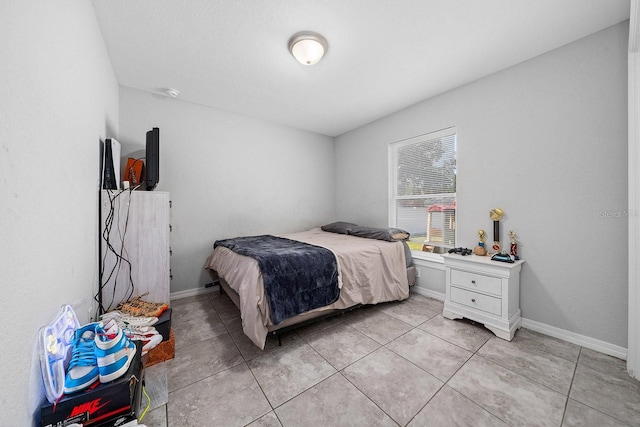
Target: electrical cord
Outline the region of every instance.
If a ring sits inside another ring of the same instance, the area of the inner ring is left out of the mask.
[[[103,304],[103,291],[105,282],[104,277],[104,273],[106,254],[107,252],[102,250],[102,242],[100,251],[102,251],[99,278],[100,276],[98,293],[94,298],[98,303],[98,313],[96,313],[96,320],[98,316],[106,311]],[[110,210],[105,219],[105,224],[100,235],[102,240],[106,240],[107,248],[111,245],[108,239],[114,211],[112,193],[107,191],[110,201]],[[109,281],[113,271],[112,271],[106,281],[107,282]],[[100,207],[102,211],[102,203]],[[105,233],[107,237],[105,239]]]
[[[120,303],[128,301],[135,292],[135,287],[131,270],[132,265],[128,258],[128,254],[125,243],[125,239],[128,227],[130,212],[131,196],[133,191],[140,187],[140,185],[127,189],[119,191],[115,193],[109,190],[106,192],[109,198],[109,211],[104,221],[104,227],[101,235],[106,247],[103,252],[100,275],[100,280],[98,292],[94,297],[98,305],[98,313],[96,313],[96,319],[101,314],[107,311],[114,305],[119,273],[125,263],[128,267],[128,281],[124,299]],[[120,196],[127,192],[129,193],[129,202],[127,208],[124,224],[124,228],[120,230]],[[111,242],[110,236],[113,230],[114,224],[120,235],[121,250],[118,252]],[[107,305],[102,297],[105,287],[113,279],[111,300]],[[115,255],[116,260],[105,279],[105,271],[106,259],[109,254]]]
[[[146,388],[143,384],[142,386],[142,390],[144,394],[147,399],[147,404],[144,410],[140,416],[138,421],[142,421],[145,416],[149,410],[151,405],[151,399],[146,390]]]
[[[112,254],[115,255],[116,259],[112,267],[106,280],[103,280],[102,286],[104,286],[111,281],[111,279],[115,273],[116,276],[113,281],[112,299],[106,307],[106,312],[113,305],[117,286],[117,282],[118,273],[122,265],[123,258],[119,252],[114,247],[111,242],[110,238],[112,231],[114,222],[116,218],[116,213],[120,211],[119,196],[125,192],[122,191],[115,194],[108,192],[110,206],[110,210],[105,221],[105,226],[103,230],[103,239],[107,247],[103,257],[103,268],[105,267],[108,254]],[[128,263],[128,260],[124,259],[124,261]],[[104,270],[102,273],[104,279]]]
[[[120,259],[124,260],[128,263],[129,267],[129,281],[125,293],[125,295],[127,291],[129,292],[125,298],[119,302],[122,303],[128,301],[133,295],[135,288],[133,282],[131,271],[131,265],[128,259],[128,251],[126,250],[125,239],[128,228],[129,219],[130,215],[131,197],[132,189],[129,192],[129,200],[127,206],[127,210],[124,228],[122,231],[118,229],[119,233],[121,237],[121,246],[122,250]],[[114,285],[114,296],[115,294],[115,283]]]
[[[102,239],[107,246],[103,252],[101,278],[102,276],[99,291],[102,294],[106,284],[110,282],[113,276],[121,265],[121,257],[111,243],[110,238],[111,233],[116,213],[116,207],[119,211],[119,203],[118,197],[124,192],[113,193],[107,190],[107,194],[109,198],[109,212],[106,217],[104,227],[102,231]],[[113,265],[108,275],[105,280],[105,270],[107,256],[111,253],[116,256],[116,261]],[[100,307],[101,312],[107,311],[112,305],[114,301],[116,287],[117,285],[117,273],[113,285],[112,299],[106,306],[106,310],[104,306]],[[105,302],[103,297],[103,299],[103,305]],[[117,207],[116,205],[116,201],[118,202]]]

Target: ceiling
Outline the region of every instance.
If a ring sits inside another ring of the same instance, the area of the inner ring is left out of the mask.
[[[336,136],[414,104],[531,58],[630,18],[629,0],[223,0],[92,0],[119,85],[159,94],[165,87],[180,90],[179,99],[331,136]],[[303,29],[320,33],[328,40],[328,52],[318,64],[308,67],[299,63],[288,52],[288,39]]]

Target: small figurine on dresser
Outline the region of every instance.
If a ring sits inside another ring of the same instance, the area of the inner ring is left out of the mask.
[[[511,241],[510,246],[510,254],[514,260],[519,260],[519,259],[517,248],[518,239],[517,241],[516,233],[513,230],[509,230],[509,237]]]
[[[477,246],[474,249],[474,254],[478,256],[484,256],[488,253],[485,247],[484,239],[486,234],[484,230],[480,229],[479,231],[478,229],[478,237],[479,241]]]

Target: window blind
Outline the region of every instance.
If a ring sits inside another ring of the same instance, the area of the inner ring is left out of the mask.
[[[435,247],[449,248],[455,246],[456,178],[456,132],[454,127],[391,144],[390,145],[390,178],[391,182],[390,225],[408,230],[412,235],[412,250],[431,250]]]

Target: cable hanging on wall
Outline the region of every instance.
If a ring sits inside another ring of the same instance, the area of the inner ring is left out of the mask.
[[[98,311],[96,315],[96,319],[103,313],[127,301],[134,295],[135,287],[131,271],[132,267],[125,244],[125,240],[128,228],[131,200],[131,193],[140,185],[116,192],[109,190],[105,191],[109,198],[109,210],[104,220],[100,236],[106,248],[100,258],[99,287],[94,299],[98,304]],[[115,301],[116,290],[123,280],[118,280],[122,268],[126,268],[128,272],[124,297],[119,301]],[[121,195],[129,193],[123,224],[121,224],[120,207]],[[106,303],[103,299],[105,287],[112,281],[111,290],[111,300]],[[115,261],[110,269],[105,272],[107,256],[115,256]],[[113,241],[114,236],[118,238],[118,242]]]

